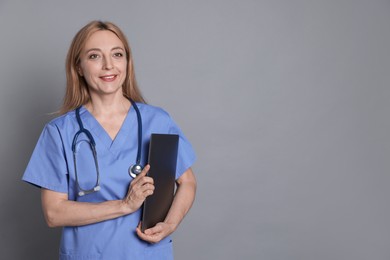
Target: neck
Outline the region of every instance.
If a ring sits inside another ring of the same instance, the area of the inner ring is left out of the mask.
[[[130,101],[120,93],[120,95],[110,96],[101,96],[95,97],[91,94],[91,99],[85,106],[88,111],[95,116],[109,116],[115,114],[127,113],[131,105]]]

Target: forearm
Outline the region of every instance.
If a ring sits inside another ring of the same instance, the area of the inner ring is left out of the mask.
[[[194,201],[196,192],[196,183],[195,179],[192,175],[191,178],[183,182],[178,184],[178,187],[172,204],[170,209],[164,222],[171,225],[176,229],[190,209]]]
[[[68,195],[64,193],[61,193],[45,189],[41,190],[42,198],[42,207],[47,224],[51,227],[66,226],[80,226],[99,222],[115,218],[132,213],[138,210],[144,201],[146,197],[152,194],[154,189],[152,178],[146,176],[146,174],[149,169],[149,165],[146,165],[142,172],[130,183],[127,194],[123,200],[115,200],[98,203],[83,202],[79,202],[68,200]]]
[[[49,227],[70,226],[80,226],[100,222],[106,220],[116,218],[131,213],[123,204],[124,204],[122,200],[115,200],[98,203],[78,202],[68,200],[66,195],[59,195],[59,194],[49,190],[42,190],[42,206],[46,221]],[[59,199],[53,200],[53,196],[62,196]]]

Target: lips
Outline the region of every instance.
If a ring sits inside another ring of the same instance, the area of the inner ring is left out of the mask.
[[[117,77],[117,75],[104,75],[106,76],[102,76],[99,78],[106,82],[110,82],[114,81]]]

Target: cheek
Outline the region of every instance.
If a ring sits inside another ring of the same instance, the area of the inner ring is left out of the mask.
[[[127,64],[125,63],[121,63],[123,64],[118,64],[117,69],[118,67],[118,71],[119,69],[121,73],[121,77],[123,80],[124,81],[126,77],[127,73]]]
[[[95,73],[101,68],[101,65],[99,61],[90,61],[82,60],[80,64],[80,67],[84,75],[89,74],[89,75]]]
[[[97,72],[98,71],[97,68],[96,64],[92,65],[93,64],[87,64],[89,65],[85,65],[81,66],[82,74],[86,81],[88,82],[92,80],[94,76]]]
[[[91,72],[89,71],[83,71],[83,76],[88,83],[92,78],[93,78]]]
[[[118,64],[117,63],[117,68],[123,73],[125,74],[127,71],[127,64],[126,62],[122,62]]]
[[[84,71],[84,73],[83,77],[88,87],[89,87],[93,86],[92,87],[97,85],[97,81],[95,76],[94,78],[94,74],[89,71]]]

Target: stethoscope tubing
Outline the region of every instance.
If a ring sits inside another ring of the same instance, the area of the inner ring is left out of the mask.
[[[73,158],[75,175],[75,179],[78,190],[78,195],[83,196],[100,190],[100,175],[98,162],[96,148],[96,143],[90,131],[85,128],[82,122],[80,115],[80,107],[77,107],[75,113],[77,122],[79,126],[79,131],[77,131],[73,139],[72,146]],[[80,134],[83,133],[86,135],[89,141],[90,147],[92,151],[97,174],[96,179],[96,183],[92,189],[84,189],[80,186],[78,178],[77,166],[76,159],[77,161],[76,150],[77,140]],[[138,107],[134,101],[129,98],[129,102],[130,101],[136,113],[137,118],[138,132],[138,144],[136,160],[136,164],[129,166],[129,174],[133,179],[141,172],[143,168],[140,163],[141,159],[142,149],[142,119],[141,114]]]

